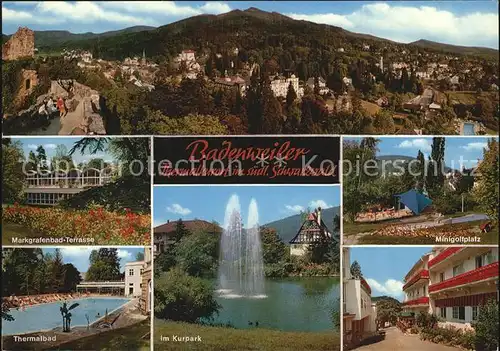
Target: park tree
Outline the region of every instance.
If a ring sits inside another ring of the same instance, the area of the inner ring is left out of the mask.
[[[71,263],[67,263],[63,265],[63,283],[61,288],[61,292],[72,292],[76,291],[76,287],[81,281],[81,275],[77,268],[72,264]]]
[[[281,134],[282,131],[283,121],[281,105],[274,95],[267,81],[263,82],[262,95],[262,122],[261,131],[266,134]]]
[[[60,249],[56,248],[52,261],[50,262],[49,271],[50,276],[49,277],[49,286],[51,291],[56,292],[61,292],[64,284],[64,276],[65,274],[64,269],[64,265],[62,255]]]
[[[219,312],[220,306],[214,298],[214,291],[211,282],[197,277],[190,276],[179,268],[173,268],[167,272],[162,273],[159,277],[155,278],[154,301],[154,309],[155,317],[161,319],[195,323],[205,319],[210,319]]]
[[[186,235],[176,244],[174,252],[177,266],[191,276],[200,277],[209,277],[215,275],[218,260],[219,236],[200,231],[190,235]]]
[[[490,139],[487,148],[483,152],[483,161],[478,166],[476,172],[481,177],[477,180],[477,184],[473,191],[474,198],[481,208],[485,211],[492,221],[497,222],[498,220],[498,209],[499,187],[499,142],[494,139]]]
[[[261,238],[262,244],[263,260],[265,264],[272,264],[277,263],[283,260],[286,256],[287,248],[277,233],[275,229],[266,227],[262,227],[260,231]]]
[[[376,320],[377,318],[378,327],[384,327],[386,322],[390,323],[391,325],[395,325],[397,321],[399,315],[402,310],[401,303],[397,300],[390,297],[385,296],[378,299],[376,303],[376,309],[377,315]]]
[[[111,281],[120,279],[120,259],[118,256],[118,252],[116,248],[100,248],[102,249],[92,251],[89,257],[90,265],[88,270],[86,274],[86,279],[90,281]]]

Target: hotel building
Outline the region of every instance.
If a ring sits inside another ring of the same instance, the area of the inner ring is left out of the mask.
[[[423,256],[412,268],[406,277],[403,289],[405,293],[404,310],[415,312],[422,311],[435,314],[448,324],[463,328],[470,328],[470,323],[476,321],[479,311],[479,306],[485,303],[490,299],[498,300],[498,277],[499,273],[498,248],[494,247],[452,247],[448,248],[436,247],[430,253]]]
[[[59,201],[67,199],[77,194],[90,188],[101,186],[111,182],[114,172],[112,168],[107,168],[100,170],[93,168],[82,170],[74,169],[68,172],[61,171],[57,172],[38,172],[32,171],[27,174],[26,179],[26,187],[24,191],[27,204],[34,205],[39,205],[52,206],[56,205]]]
[[[135,261],[126,263],[125,268],[125,296],[130,297],[142,297],[142,290],[141,286],[142,282],[142,277],[145,261]]]
[[[365,337],[373,334],[377,330],[376,323],[376,304],[371,301],[371,288],[364,278],[356,278],[351,275],[350,248],[343,248],[343,263],[342,267],[343,279],[343,335],[345,344],[355,344]]]

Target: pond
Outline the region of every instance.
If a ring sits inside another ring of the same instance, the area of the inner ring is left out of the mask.
[[[62,305],[61,301],[56,302],[36,305],[23,309],[11,309],[9,313],[14,317],[14,321],[9,321],[3,320],[2,327],[2,335],[24,334],[25,333],[51,330],[58,327],[62,327],[62,317],[59,309]],[[96,298],[92,298],[76,299],[68,301],[68,307],[75,303],[81,304],[71,311],[71,326],[87,326],[86,314],[88,316],[91,324],[104,316],[107,310],[109,314],[122,306],[130,300],[126,298],[117,298],[100,297]]]
[[[276,329],[284,331],[299,331],[312,332],[333,330],[332,309],[339,310],[339,304],[338,300],[340,289],[339,279],[331,277],[299,277],[301,278],[271,279],[265,279],[265,292],[266,298],[225,298],[217,297],[217,301],[222,307],[219,314],[215,319],[215,323],[229,323],[238,329],[254,328],[257,321],[259,328]]]

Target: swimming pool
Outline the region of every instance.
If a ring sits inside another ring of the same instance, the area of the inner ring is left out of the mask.
[[[28,307],[23,311],[20,307],[18,310],[12,308],[9,313],[14,317],[14,321],[8,321],[4,320],[2,324],[2,335],[15,335],[46,330],[50,330],[57,327],[62,327],[62,317],[59,309],[62,305],[62,301],[52,303],[44,304]],[[74,303],[79,303],[80,305],[71,311],[72,315],[71,320],[71,326],[87,326],[86,313],[88,316],[91,324],[105,315],[106,309],[110,313],[131,300],[124,298],[113,298],[99,297],[97,298],[88,298],[69,300],[68,307]]]
[[[472,123],[463,123],[463,135],[475,135],[475,133],[474,129],[475,125]]]

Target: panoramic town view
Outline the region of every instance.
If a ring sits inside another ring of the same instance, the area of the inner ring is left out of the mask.
[[[3,248],[2,253],[2,332],[3,350],[15,350],[38,349],[41,342],[48,349],[105,349],[113,345],[117,349],[149,349],[150,335],[150,321],[148,316],[151,308],[152,285],[151,280],[151,248],[99,248],[89,246],[82,248]],[[120,332],[113,331],[120,327]]]
[[[440,247],[399,248],[393,247],[343,248],[343,291],[344,301],[343,320],[344,350],[429,350],[438,351],[469,350],[495,350],[498,345],[498,247]]]
[[[4,135],[159,134],[453,134],[470,135],[498,134],[499,103],[498,50],[498,8],[494,2],[481,2],[481,11],[473,19],[466,16],[474,8],[465,1],[452,10],[450,6],[424,7],[410,2],[400,5],[389,3],[359,3],[353,6],[345,2],[326,3],[318,2],[301,9],[309,13],[296,13],[296,3],[275,4],[260,2],[249,8],[241,8],[243,4],[209,3],[204,5],[151,2],[119,5],[109,2],[91,4],[67,2],[59,6],[54,3],[22,4],[7,2],[3,5],[2,94]],[[429,24],[420,29],[406,28],[406,19],[420,28],[429,17],[438,22],[447,21],[443,32]],[[91,26],[73,25],[73,21],[82,22],[80,15],[108,30],[95,35]],[[73,33],[72,28],[86,27],[86,33]]]
[[[343,193],[344,245],[365,244],[498,244],[499,153],[498,138],[479,137],[475,138],[445,137],[405,137],[349,138],[343,137]]]
[[[155,254],[154,321],[155,347],[181,350],[182,346],[174,347],[171,334],[186,335],[201,335],[203,342],[191,347],[201,350],[243,349],[249,344],[256,345],[256,349],[272,349],[277,345],[284,349],[319,350],[340,350],[340,291],[339,280],[340,260],[339,233],[340,223],[339,215],[340,187],[206,187],[154,187],[154,250]]]
[[[79,245],[112,244],[144,245],[150,243],[150,176],[147,171],[139,173],[139,167],[134,166],[133,160],[141,161],[147,168],[150,145],[150,138],[91,138],[71,137],[69,138],[2,138],[2,244],[7,245],[52,245],[56,244]]]

